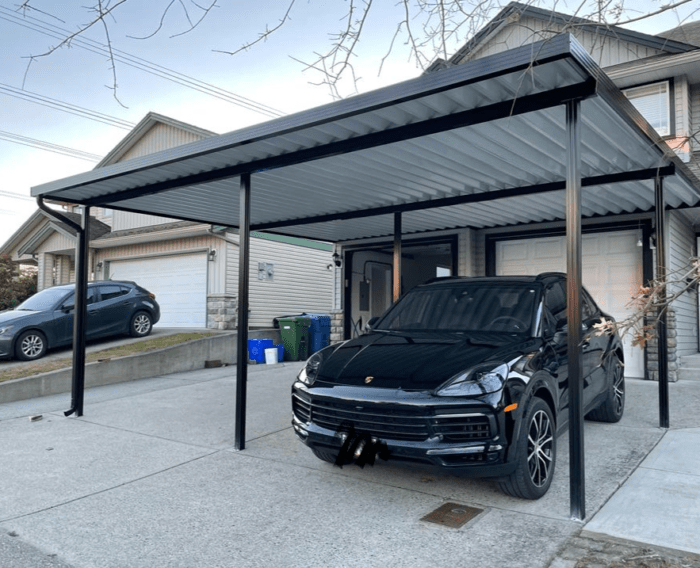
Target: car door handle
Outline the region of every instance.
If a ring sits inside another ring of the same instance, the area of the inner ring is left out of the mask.
[[[88,310],[88,313],[92,315],[96,314],[97,312],[97,310]]]

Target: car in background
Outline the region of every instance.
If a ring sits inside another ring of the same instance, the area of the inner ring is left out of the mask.
[[[569,403],[565,274],[548,273],[537,276],[515,276],[435,279],[408,292],[360,337],[327,347],[309,358],[292,387],[292,425],[297,436],[318,458],[341,466],[348,463],[373,464],[376,458],[433,465],[465,475],[497,479],[501,490],[512,496],[536,500],[548,491],[555,471],[557,436],[568,427]],[[601,311],[585,289],[581,296],[582,317],[583,405],[588,418],[605,422],[618,422],[623,414],[625,397],[623,346],[617,333],[600,333],[595,325],[612,318]]]
[[[30,297],[14,309],[0,313],[0,358],[15,358],[26,361],[42,358],[48,349],[72,344],[75,300],[75,284],[68,284],[47,288]],[[152,327],[160,319],[160,308],[153,294],[133,282],[125,281],[102,281],[87,283],[87,317],[86,336],[88,340],[123,334],[128,334],[134,337],[144,337],[150,334]]]

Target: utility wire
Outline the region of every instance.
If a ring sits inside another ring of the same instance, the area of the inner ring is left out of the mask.
[[[274,108],[223,89],[160,65],[148,61],[112,47],[111,52],[105,45],[85,37],[76,37],[70,41],[71,46],[77,46],[97,54],[110,56],[110,52],[115,59],[126,65],[160,77],[184,86],[256,112],[272,117],[284,116],[284,113]],[[73,32],[59,27],[28,15],[22,17],[6,7],[0,6],[0,19],[35,31],[62,41]]]
[[[3,94],[38,104],[50,108],[89,119],[94,121],[128,130],[133,128],[135,124],[122,119],[65,102],[11,86],[6,84],[0,83],[0,94]]]
[[[3,190],[0,190],[0,197],[5,197],[23,200],[34,201],[35,201],[32,197],[11,192]]]
[[[66,147],[23,136],[3,131],[0,131],[0,139],[27,146],[44,150],[58,154],[64,155],[84,160],[97,162],[103,158],[101,156]]]

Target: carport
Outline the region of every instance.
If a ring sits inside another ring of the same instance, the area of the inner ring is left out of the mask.
[[[394,282],[400,281],[401,235],[464,227],[479,228],[566,219],[570,380],[571,516],[585,518],[581,357],[579,349],[581,265],[581,217],[656,210],[657,274],[664,274],[664,208],[694,207],[700,200],[700,184],[571,36],[562,36],[437,72],[386,88],[262,124],[32,188],[42,208],[44,199],[83,205],[83,227],[92,207],[104,207],[239,228],[240,236],[237,390],[235,414],[235,448],[244,450],[245,439],[250,231],[268,231],[337,243],[369,237],[394,236]],[[85,302],[76,302],[73,399],[71,413],[83,413],[84,341],[82,337]],[[660,325],[660,426],[669,427],[665,328]],[[83,296],[87,277],[85,231],[79,228],[76,298]]]

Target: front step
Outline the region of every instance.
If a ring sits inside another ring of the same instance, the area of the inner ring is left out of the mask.
[[[681,365],[677,372],[678,378],[680,380],[693,380],[700,381],[700,353],[692,355],[684,356],[681,357]]]

